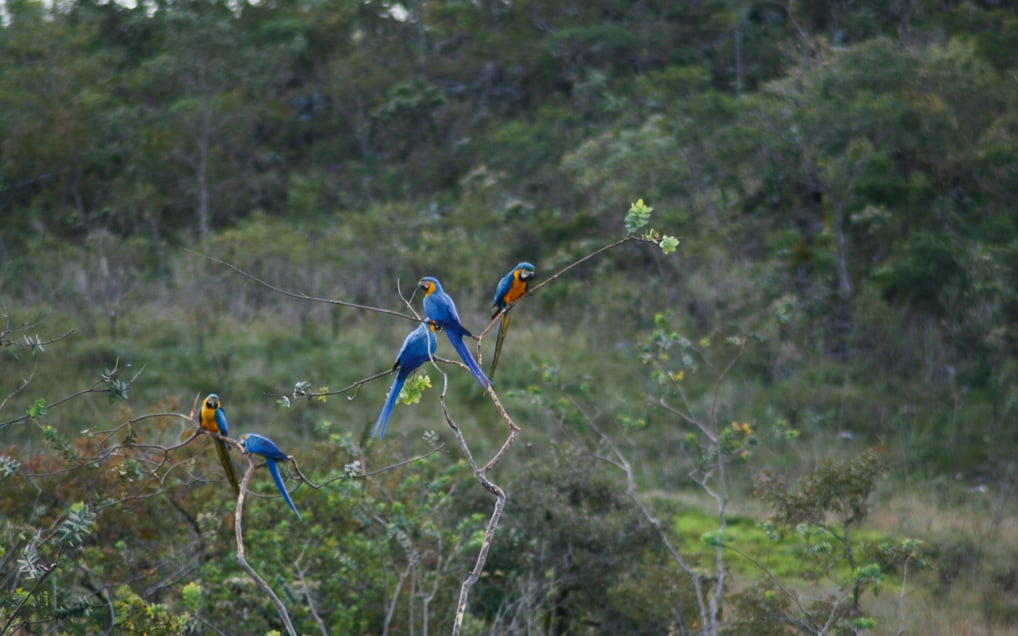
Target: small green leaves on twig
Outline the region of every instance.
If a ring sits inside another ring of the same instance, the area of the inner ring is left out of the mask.
[[[441,446],[441,439],[437,433],[433,430],[429,429],[423,433],[422,437],[425,443],[431,448],[437,448]]]
[[[19,573],[29,579],[35,579],[45,574],[47,569],[44,565],[40,563],[40,557],[38,552],[34,543],[28,543],[22,550],[21,558],[18,559],[18,569]]]
[[[679,239],[668,235],[663,235],[658,243],[661,249],[664,254],[670,254],[674,252],[679,244]]]
[[[725,546],[725,541],[723,532],[719,530],[704,533],[700,538],[702,542],[708,546],[719,548]]]
[[[192,612],[196,612],[201,608],[202,593],[202,589],[199,583],[193,581],[185,584],[181,591],[181,597],[185,606]]]
[[[649,223],[653,208],[645,205],[642,198],[632,203],[625,220],[625,227],[628,234],[634,234]]]
[[[416,373],[408,378],[401,390],[399,398],[405,405],[411,405],[419,402],[425,389],[432,387],[431,378],[426,374],[420,373]]]
[[[80,618],[91,616],[93,609],[98,606],[92,602],[90,597],[86,596],[77,596],[71,600],[60,605],[54,611],[54,616],[59,619]]]
[[[41,428],[43,439],[59,453],[64,460],[70,463],[80,460],[80,451],[65,438],[57,429],[52,426],[46,425]]]
[[[642,199],[638,199],[630,208],[625,218],[625,226],[628,236],[632,237],[635,233],[649,224],[653,208],[646,205]],[[657,244],[665,255],[675,252],[680,242],[678,238],[668,235],[663,235],[653,228],[648,228],[640,238],[644,241]]]
[[[311,390],[311,382],[304,380],[300,380],[295,383],[292,392],[292,396],[282,395],[276,404],[288,409],[294,401],[315,399],[323,403],[327,402],[327,396],[330,392],[328,386],[320,387],[316,393]]]
[[[24,342],[24,346],[28,347],[33,353],[37,352],[45,352],[45,343],[38,334],[31,335],[23,334]]]
[[[35,402],[27,411],[28,416],[34,418],[45,416],[47,412],[46,401],[45,397],[40,397]]]
[[[119,359],[112,369],[107,369],[101,372],[101,380],[106,386],[107,398],[111,404],[119,399],[127,402],[132,382],[138,377],[136,376],[130,380],[124,380],[117,377],[119,370]]]
[[[0,477],[10,477],[16,474],[21,467],[21,463],[15,459],[6,455],[0,456]]]
[[[72,506],[68,513],[67,518],[63,521],[58,530],[58,540],[60,544],[73,547],[82,543],[87,535],[91,533],[95,520],[95,515],[91,512],[86,504],[79,502]]]

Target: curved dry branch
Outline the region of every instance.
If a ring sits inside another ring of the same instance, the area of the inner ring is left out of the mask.
[[[619,240],[604,246],[585,256],[567,265],[543,280],[538,284],[528,289],[527,293],[520,299],[510,304],[494,315],[489,323],[480,333],[475,336],[479,343],[498,323],[502,316],[525,298],[534,294],[543,287],[558,279],[571,270],[589,260],[612,249],[632,240],[643,241],[638,237],[630,234]]]
[[[205,430],[198,426],[194,412],[190,415],[172,412],[146,414],[132,418],[112,428],[99,431],[87,431],[93,435],[102,435],[96,441],[97,450],[95,454],[76,458],[74,464],[65,468],[38,473],[18,472],[22,477],[42,477],[53,476],[76,471],[82,468],[102,463],[111,458],[122,456],[123,451],[153,451],[145,456],[132,458],[149,465],[148,473],[157,479],[161,484],[165,482],[165,474],[160,477],[159,472],[170,460],[172,452],[190,444],[200,435],[205,434],[220,439],[239,447],[238,441]],[[190,435],[174,444],[140,443],[132,441],[109,443],[113,436],[139,422],[154,418],[178,418],[194,424],[196,428],[190,430]],[[170,465],[168,472],[181,463]]]
[[[487,393],[510,429],[509,435],[489,462],[482,467],[477,464],[459,426],[449,412],[446,397],[448,386],[448,375],[441,371],[443,378],[443,389],[440,395],[440,402],[445,420],[453,431],[462,452],[479,483],[496,498],[474,566],[462,583],[454,620],[453,631],[454,636],[461,634],[470,591],[482,574],[486,560],[502,515],[507,498],[504,490],[487,478],[487,473],[501,462],[507,452],[515,442],[521,431],[502,406],[492,386],[487,386]]]
[[[32,369],[27,374],[22,377],[20,385],[14,389],[0,401],[0,411],[1,413],[6,406],[7,402],[13,398],[30,385],[34,377],[36,368],[38,361],[33,359]],[[0,430],[8,424],[0,425]]]
[[[280,616],[290,636],[297,636],[295,629],[284,605],[279,597],[246,560],[243,533],[243,509],[249,483],[256,467],[256,463],[251,455],[247,455],[249,465],[241,481],[235,513],[235,532],[237,544],[237,561],[254,581],[259,588],[269,597]]]
[[[501,518],[507,498],[504,490],[488,479],[486,474],[490,467],[479,468],[473,457],[460,428],[449,413],[445,397],[445,386],[439,400],[447,423],[454,432],[461,449],[476,477],[483,487],[493,494],[496,498],[474,566],[462,583],[454,620],[453,635],[458,636],[461,632],[467,608],[469,593],[480,577],[485,565],[488,553]],[[509,436],[512,440],[518,432],[518,428]],[[506,450],[511,444],[509,440],[502,446]],[[495,456],[499,458],[505,453],[501,451]],[[493,392],[489,385],[489,392]]]
[[[66,396],[51,404],[45,405],[48,410],[74,399],[90,393],[104,392],[106,391],[96,388],[103,383],[101,380],[88,387]],[[26,414],[0,423],[0,431],[13,424],[32,419],[33,415],[26,413]]]
[[[277,293],[297,299],[302,300],[346,307],[390,315],[413,321],[418,321],[421,319],[392,310],[332,299],[312,296],[296,292],[289,291],[271,284],[259,278],[235,265],[223,260],[184,248],[188,252],[200,256],[229,268],[244,277]]]
[[[328,630],[318,610],[311,592],[311,588],[306,579],[306,574],[307,568],[300,564],[311,541],[310,539],[305,542],[300,553],[294,562],[294,566],[301,583],[305,598],[312,616],[318,625],[323,636],[328,636]]]
[[[596,458],[618,468],[626,477],[626,494],[637,507],[645,519],[654,529],[666,550],[677,565],[692,580],[702,624],[705,630],[710,623],[701,574],[683,558],[681,554],[671,541],[664,525],[650,510],[638,493],[635,475],[631,464],[618,446],[597,424],[595,418],[585,412],[584,408],[566,392],[564,388],[560,388],[566,398],[583,418],[589,427],[598,437],[600,441],[610,452],[611,456],[595,454]]]

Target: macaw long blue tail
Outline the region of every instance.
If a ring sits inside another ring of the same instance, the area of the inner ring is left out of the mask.
[[[372,436],[377,435],[380,439],[384,438],[384,434],[388,423],[401,390],[407,377],[400,371],[394,381],[381,411],[372,431]]]
[[[276,461],[270,458],[266,458],[266,464],[274,480],[284,499],[291,509],[297,514],[298,518],[302,521],[302,517],[291,498],[282,480],[278,466]]]
[[[451,343],[463,361],[483,388],[486,388],[492,383],[479,366],[464,342],[461,335],[448,330],[446,332]]]

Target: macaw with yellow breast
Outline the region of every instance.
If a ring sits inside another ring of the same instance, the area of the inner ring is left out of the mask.
[[[227,420],[219,396],[212,392],[203,401],[199,417],[200,426],[205,430],[225,437],[229,437]],[[239,484],[229,452],[231,448],[228,442],[218,437],[214,437],[217,453],[228,479],[235,491],[239,495]]]
[[[497,331],[495,348],[489,374],[493,377],[499,360],[503,344],[509,328],[511,305],[521,298],[527,293],[528,287],[535,275],[535,266],[528,262],[520,262],[516,267],[500,279],[496,289],[492,306],[493,310],[492,320],[501,313],[501,320]]]

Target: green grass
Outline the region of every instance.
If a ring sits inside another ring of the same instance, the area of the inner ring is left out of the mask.
[[[808,539],[793,530],[777,533],[769,532],[759,520],[746,516],[729,516],[723,540],[725,547],[725,564],[738,579],[745,581],[766,577],[768,573],[795,587],[812,584],[810,572],[815,572],[818,557],[813,552],[821,541],[830,542],[835,565],[827,574],[835,580],[843,580],[850,576],[851,569],[834,539],[825,534]],[[703,536],[721,531],[718,516],[696,508],[686,508],[673,518],[673,527],[679,539],[676,547],[702,568],[712,568],[716,554],[716,548],[705,540]],[[868,529],[857,529],[852,532],[853,546],[857,551],[864,542],[881,543],[896,540],[888,534]]]

